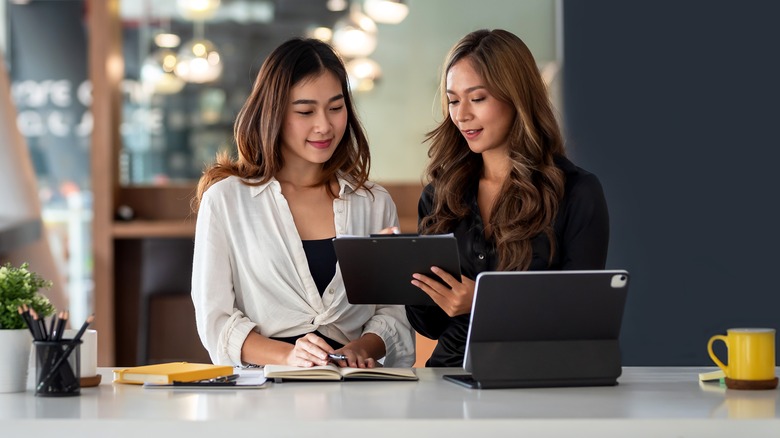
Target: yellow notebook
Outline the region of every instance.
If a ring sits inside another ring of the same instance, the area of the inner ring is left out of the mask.
[[[286,380],[331,380],[335,381],[348,380],[418,380],[418,378],[411,368],[353,368],[347,367],[341,368],[335,365],[331,365],[308,367],[300,367],[280,365],[265,365],[264,370],[265,377]]]
[[[180,362],[174,362],[170,363],[166,363],[142,366],[114,370],[114,383],[142,384],[147,383],[164,384],[169,384],[175,381],[188,382],[214,378],[233,374],[233,366],[194,363]]]

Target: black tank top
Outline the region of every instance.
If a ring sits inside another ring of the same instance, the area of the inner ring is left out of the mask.
[[[332,240],[333,238],[316,240],[303,240],[302,243],[306,255],[309,268],[321,297],[326,288],[333,278],[335,274],[337,260]]]

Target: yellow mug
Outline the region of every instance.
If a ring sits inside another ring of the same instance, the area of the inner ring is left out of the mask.
[[[775,329],[767,328],[735,328],[727,330],[727,335],[715,335],[710,338],[708,344],[708,352],[711,358],[723,371],[728,379],[740,381],[766,381],[775,379]],[[724,364],[713,352],[713,342],[720,340],[726,344],[728,353],[728,365]]]

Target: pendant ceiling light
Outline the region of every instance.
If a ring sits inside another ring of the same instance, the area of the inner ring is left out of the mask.
[[[185,81],[175,74],[174,70],[178,60],[176,53],[173,49],[180,45],[180,37],[170,31],[170,19],[161,17],[161,27],[153,37],[154,47],[142,63],[140,73],[141,83],[145,91],[149,94],[174,94],[180,92],[185,85]],[[153,16],[152,6],[150,3],[149,16]]]
[[[349,5],[348,0],[326,0],[326,7],[329,11],[334,12],[340,12],[346,10]]]
[[[216,12],[220,5],[220,0],[177,0],[177,8],[182,17],[188,20],[204,20],[212,17]]]
[[[165,48],[174,48],[179,46],[181,42],[181,38],[177,35],[167,31],[162,32],[158,33],[154,36],[154,41],[157,46]]]
[[[409,8],[403,0],[365,0],[364,5],[364,9],[367,15],[373,19],[376,23],[397,24],[403,21],[409,13]]]
[[[366,57],[371,54],[375,50],[377,43],[377,27],[373,20],[361,12],[358,3],[352,5],[350,12],[346,17],[336,22],[334,26],[332,41],[334,47],[343,57],[350,58]]]
[[[180,92],[185,85],[185,81],[173,73],[177,63],[177,57],[175,52],[166,48],[161,48],[151,53],[144,61],[141,70],[141,79],[144,87],[149,87],[151,92],[155,94],[174,94]]]
[[[306,37],[318,39],[324,42],[328,43],[332,42],[333,32],[331,28],[322,26],[317,26],[319,27],[314,27],[307,29],[306,33]]]
[[[195,22],[195,38],[182,46],[178,53],[178,61],[174,70],[177,76],[188,82],[195,83],[205,83],[214,81],[220,77],[223,69],[223,64],[221,61],[221,57],[213,43],[203,37],[203,22]]]
[[[347,71],[350,87],[353,91],[361,92],[368,91],[374,88],[375,83],[381,78],[382,73],[380,65],[375,61],[369,58],[358,58],[347,62],[345,67]]]

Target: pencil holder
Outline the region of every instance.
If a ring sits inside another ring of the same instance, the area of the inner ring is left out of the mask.
[[[45,397],[60,397],[80,395],[80,345],[82,341],[74,341],[70,339],[65,339],[58,341],[34,341],[36,352],[36,368],[35,395]]]

